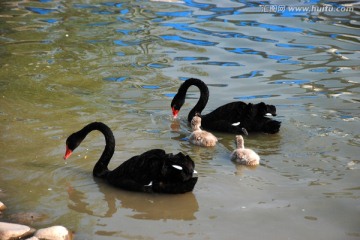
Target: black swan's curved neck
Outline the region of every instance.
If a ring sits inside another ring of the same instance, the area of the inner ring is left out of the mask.
[[[84,139],[91,131],[96,130],[100,131],[104,136],[105,138],[106,145],[103,151],[101,156],[98,161],[95,165],[93,171],[93,175],[97,177],[105,177],[109,171],[108,169],[108,165],[114,153],[115,147],[115,139],[111,130],[108,126],[103,123],[99,122],[93,122],[84,127],[83,129],[78,132]]]
[[[191,86],[195,86],[199,88],[200,92],[200,97],[197,103],[189,113],[188,116],[188,120],[190,123],[193,117],[194,117],[196,113],[201,113],[202,111],[205,107],[208,101],[209,97],[209,91],[207,86],[204,82],[199,79],[193,78],[191,78],[187,80],[180,86],[178,93],[180,93],[184,94],[184,98],[189,87]]]

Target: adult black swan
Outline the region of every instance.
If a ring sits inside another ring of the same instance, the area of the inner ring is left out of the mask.
[[[93,171],[93,176],[105,179],[109,184],[126,190],[146,192],[171,193],[183,193],[192,191],[197,181],[196,171],[194,169],[195,165],[190,157],[180,152],[175,155],[166,153],[163,149],[153,149],[136,156],[130,158],[112,171],[108,169],[108,165],[114,153],[115,145],[115,140],[111,129],[103,123],[99,122],[93,122],[76,132],[71,134],[66,141],[66,152],[64,158],[66,160],[92,130],[99,130],[105,137],[106,145],[100,158],[95,165]]]
[[[258,132],[271,133],[271,134],[279,132],[281,122],[265,117],[268,115],[276,116],[276,107],[272,105],[268,105],[262,102],[255,104],[238,101],[226,104],[205,115],[201,115],[202,123],[202,127],[209,130],[239,134],[243,134],[245,128],[249,132]],[[183,82],[171,103],[172,112],[174,117],[176,117],[185,101],[186,94],[189,87],[193,85],[199,88],[200,92],[200,97],[197,103],[188,115],[188,122],[190,122],[196,113],[201,114],[208,101],[209,95],[209,91],[207,86],[202,80],[191,78]]]

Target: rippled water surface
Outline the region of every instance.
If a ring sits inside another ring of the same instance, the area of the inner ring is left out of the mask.
[[[8,207],[0,221],[21,221],[38,228],[59,223],[75,232],[76,239],[315,239],[360,239],[360,108],[360,40],[359,5],[355,3],[338,4],[319,1],[287,1],[285,6],[276,1],[147,1],[84,1],[52,0],[24,1],[0,1],[0,150],[0,198]],[[97,133],[91,133],[66,163],[63,159],[66,136],[92,121],[103,121],[113,129],[116,140],[116,149],[110,169],[132,156],[153,148],[162,148],[169,152],[186,152],[194,159],[199,175],[199,180],[193,192],[180,195],[165,195],[134,193],[115,189],[92,177],[92,169],[104,146],[103,137]],[[255,103],[263,101],[276,105],[278,114],[275,118],[282,122],[281,131],[276,135],[252,134],[245,138],[245,144],[259,153],[263,163],[257,168],[249,168],[233,165],[228,156],[235,147],[234,135],[214,133],[221,139],[216,147],[208,149],[192,146],[186,141],[190,128],[186,121],[187,114],[199,96],[197,88],[191,88],[179,119],[172,120],[170,102],[183,80],[192,77],[200,78],[209,85],[210,97],[205,113],[225,103],[236,100]],[[313,12],[305,8],[294,11],[293,6],[313,7]]]

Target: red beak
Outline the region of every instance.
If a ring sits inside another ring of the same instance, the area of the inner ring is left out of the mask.
[[[177,118],[179,111],[180,110],[176,110],[173,106],[172,108],[172,113],[174,118]]]
[[[65,160],[71,156],[72,152],[73,151],[69,149],[67,145],[66,148],[66,152],[63,158],[65,159],[63,160]]]

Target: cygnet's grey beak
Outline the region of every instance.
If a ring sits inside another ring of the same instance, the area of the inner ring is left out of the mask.
[[[198,173],[194,168],[193,173],[193,177],[198,177]]]
[[[249,135],[246,129],[244,128],[242,128],[242,132],[247,136]]]

